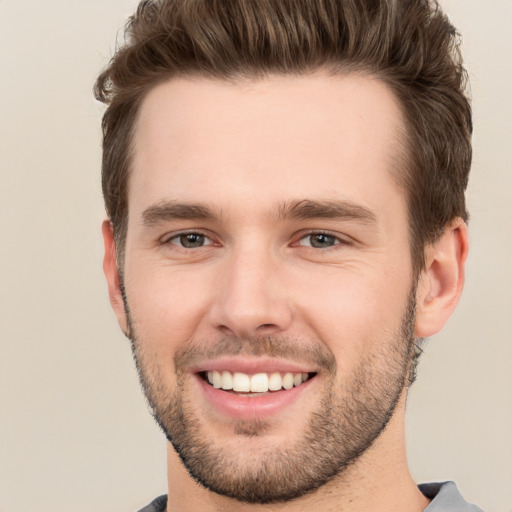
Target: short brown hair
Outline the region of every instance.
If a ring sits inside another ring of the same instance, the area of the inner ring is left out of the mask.
[[[125,27],[125,41],[95,83],[95,97],[108,105],[103,118],[103,149],[102,184],[107,213],[113,225],[118,259],[122,264],[127,226],[128,205],[127,200],[132,137],[139,106],[146,93],[157,84],[176,76],[193,75],[232,80],[239,78],[260,78],[270,74],[303,74],[322,68],[337,72],[363,71],[378,77],[390,87],[400,102],[406,123],[404,168],[399,176],[399,183],[407,192],[413,269],[417,272],[424,266],[424,246],[435,241],[444,228],[457,217],[467,220],[464,192],[466,188],[471,160],[471,109],[465,93],[466,78],[459,47],[459,35],[434,0],[143,0]]]

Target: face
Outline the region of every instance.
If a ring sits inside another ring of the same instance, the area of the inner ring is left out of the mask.
[[[400,111],[391,92],[380,81],[362,76],[328,76],[319,73],[301,77],[274,77],[259,81],[230,84],[220,81],[178,79],[156,86],[144,100],[136,127],[123,281],[125,308],[118,308],[119,322],[130,335],[143,386],[159,423],[192,476],[210,490],[244,501],[264,503],[295,498],[313,490],[354,465],[379,436],[393,414],[407,380],[413,346],[414,298],[405,197],[392,178],[399,155]]]

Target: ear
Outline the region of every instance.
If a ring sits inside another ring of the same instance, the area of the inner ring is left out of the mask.
[[[112,224],[108,219],[102,222],[102,232],[104,243],[104,250],[103,269],[107,281],[110,301],[119,323],[122,330],[127,336],[129,331],[127,317],[124,305],[119,276],[116,254],[113,230]]]
[[[447,227],[440,238],[433,244],[427,247],[425,257],[426,265],[419,278],[417,293],[417,305],[415,325],[415,336],[422,338],[429,337],[441,330],[453,312],[460,298],[464,284],[465,270],[465,264],[468,252],[468,234],[467,225],[462,219],[458,218]]]

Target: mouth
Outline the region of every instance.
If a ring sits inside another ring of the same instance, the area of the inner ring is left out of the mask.
[[[203,381],[213,388],[234,394],[238,394],[244,396],[262,396],[271,393],[290,390],[299,387],[316,376],[316,372],[262,372],[251,374],[240,372],[234,372],[227,370],[200,371],[199,375]]]
[[[192,372],[208,407],[217,412],[220,416],[252,421],[279,415],[301,406],[303,394],[310,395],[320,382],[319,369],[311,364],[295,363],[289,360],[268,358],[237,358],[227,357],[200,363]]]

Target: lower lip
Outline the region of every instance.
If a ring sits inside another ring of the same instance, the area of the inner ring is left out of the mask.
[[[197,374],[197,379],[204,394],[209,402],[216,410],[222,414],[236,419],[251,420],[265,418],[278,413],[282,411],[298,400],[302,393],[311,386],[316,377],[310,379],[299,386],[286,390],[271,392],[257,396],[246,396],[225,391],[213,387],[206,382]]]

